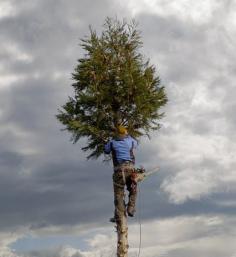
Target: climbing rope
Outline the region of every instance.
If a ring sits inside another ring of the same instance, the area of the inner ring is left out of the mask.
[[[137,257],[140,257],[141,250],[142,244],[142,231],[141,214],[141,195],[140,191],[141,192],[140,188],[139,183],[137,183],[138,199],[138,210],[137,214],[138,213],[137,217],[139,225],[139,248],[138,252]],[[147,172],[145,173],[149,175],[156,173],[159,169],[159,166],[156,167]]]
[[[142,242],[142,231],[141,216],[141,200],[140,191],[140,187],[137,182],[138,196],[138,213],[137,217],[139,225],[139,248],[138,252],[137,257],[140,257]]]

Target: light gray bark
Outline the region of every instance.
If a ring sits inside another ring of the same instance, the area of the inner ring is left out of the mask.
[[[120,211],[119,216],[121,216],[117,219],[116,223],[117,231],[117,257],[128,257],[128,232],[127,217],[125,213],[121,213]]]

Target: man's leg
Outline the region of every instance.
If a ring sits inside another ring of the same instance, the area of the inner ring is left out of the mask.
[[[129,200],[127,208],[127,212],[129,216],[133,217],[136,210],[135,208],[136,204],[137,192],[137,184],[133,181],[132,180],[132,173],[131,171],[126,181],[127,189],[129,192]]]
[[[124,186],[125,186],[121,172],[117,173],[114,173],[113,176],[114,197],[115,212],[115,216],[114,217],[116,222],[118,221],[119,223],[119,218],[126,214],[125,201],[124,196],[125,198],[124,190]]]

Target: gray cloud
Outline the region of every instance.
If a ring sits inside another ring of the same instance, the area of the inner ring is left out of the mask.
[[[138,17],[142,22],[142,28],[147,52],[151,53],[151,60],[157,63],[169,96],[169,104],[166,109],[166,117],[164,121],[164,128],[160,132],[159,137],[155,139],[155,143],[152,149],[156,149],[159,160],[166,166],[167,170],[171,170],[174,174],[171,179],[167,178],[161,188],[167,191],[174,202],[179,202],[181,196],[183,201],[190,198],[197,199],[216,192],[224,192],[226,188],[234,192],[234,187],[229,185],[230,178],[225,185],[223,177],[231,177],[231,185],[234,184],[233,168],[234,162],[232,155],[235,151],[234,136],[234,101],[232,97],[235,90],[233,84],[235,72],[232,68],[234,61],[234,54],[232,46],[235,27],[230,20],[231,15],[232,1],[215,8],[210,19],[198,24],[194,20],[186,19],[187,13],[183,20],[180,13],[161,15],[141,11]],[[213,6],[215,1],[207,1]],[[189,184],[189,189],[181,187]],[[225,23],[221,23],[222,19],[225,19]],[[210,177],[206,180],[205,175]],[[204,169],[208,169],[207,173]]]
[[[70,76],[77,59],[81,54],[78,47],[79,39],[87,33],[89,23],[94,24],[98,22],[102,23],[106,15],[103,10],[106,1],[96,3],[88,1],[82,5],[77,0],[68,4],[63,1],[40,1],[19,3],[14,1],[9,1],[16,10],[16,15],[3,18],[0,23],[1,41],[7,52],[1,52],[2,56],[3,75],[15,76],[24,76],[21,80],[13,82],[8,90],[1,88],[1,121],[2,125],[1,134],[1,179],[4,183],[2,196],[6,204],[2,209],[1,227],[6,228],[21,225],[34,225],[38,223],[57,224],[84,222],[101,216],[103,212],[98,210],[94,215],[94,208],[105,205],[109,205],[110,196],[105,192],[104,182],[109,185],[109,191],[111,191],[109,176],[106,176],[107,169],[100,165],[88,163],[79,149],[81,146],[73,146],[69,141],[69,136],[60,131],[61,127],[55,117],[57,110],[65,101],[71,90],[69,86],[71,83]],[[96,10],[97,16],[92,12],[87,13],[87,8],[92,6]],[[98,204],[98,197],[104,198],[104,203]],[[100,173],[98,177],[95,173]]]
[[[143,230],[142,237],[142,255],[146,257],[173,256],[171,257],[190,256],[198,256],[201,254],[204,256],[234,256],[236,248],[234,244],[235,222],[234,218],[228,218],[225,216],[214,216],[202,215],[198,216],[186,216],[150,221],[143,223],[145,229]],[[24,252],[23,256],[42,256],[43,253],[48,254],[45,256],[52,256],[57,252],[58,255],[68,257],[73,257],[75,253],[82,257],[101,256],[115,256],[115,250],[113,246],[115,242],[115,237],[108,232],[103,230],[97,230],[95,234],[93,232],[87,239],[87,241],[90,246],[90,250],[84,251],[72,246],[65,246],[54,248],[50,250],[39,250],[26,253]],[[139,228],[135,223],[134,225],[130,225],[130,241],[133,246],[137,246],[139,239],[137,235]],[[130,247],[129,252],[129,256],[137,256],[138,248],[136,247]]]
[[[0,201],[4,204],[0,205],[0,231],[11,231],[22,226],[27,227],[32,231],[51,226],[70,226],[96,223],[105,225],[113,211],[113,197],[111,179],[111,166],[103,165],[102,160],[86,162],[85,155],[80,149],[85,141],[73,146],[69,140],[70,136],[65,132],[60,131],[61,126],[54,117],[58,109],[72,92],[70,74],[76,64],[76,60],[82,53],[78,45],[79,41],[88,31],[89,23],[100,31],[105,16],[126,15],[130,18],[130,10],[117,1],[112,2],[106,1],[53,1],[9,1],[15,10],[15,14],[0,19],[0,55],[1,59],[0,114],[1,127],[0,132],[1,143],[0,152]],[[176,15],[162,15],[150,13],[148,9],[136,15],[144,40],[144,52],[157,67],[167,91],[170,101],[165,110],[166,114],[161,132],[153,133],[151,141],[143,139],[137,153],[138,163],[150,168],[159,164],[161,168],[159,173],[141,184],[141,194],[142,216],[144,220],[155,220],[159,218],[188,215],[215,214],[235,215],[236,205],[230,204],[235,198],[234,154],[235,150],[235,94],[234,41],[235,28],[232,23],[230,0],[214,10],[214,15],[207,21],[199,24],[192,20],[187,21]],[[168,256],[183,256],[191,252],[173,249]],[[35,252],[33,256],[52,256],[57,253]]]
[[[73,184],[75,172],[64,171],[68,169],[76,170],[76,153],[74,152],[71,158],[75,163],[71,164],[64,159],[63,164],[54,165],[55,160],[48,160],[47,155],[51,154],[57,160],[57,149],[63,149],[62,145],[65,141],[60,141],[62,137],[68,137],[59,131],[59,126],[54,116],[57,108],[65,99],[65,93],[70,91],[67,87],[69,74],[67,72],[72,70],[77,55],[75,46],[79,37],[76,31],[77,25],[81,27],[80,36],[86,32],[87,26],[80,25],[79,21],[84,19],[84,12],[79,8],[69,6],[62,2],[55,8],[55,2],[51,1],[27,8],[27,5],[19,6],[19,12],[16,17],[3,20],[1,24],[4,29],[2,36],[15,43],[33,59],[31,63],[14,62],[13,57],[10,64],[11,71],[18,74],[22,72],[29,76],[20,83],[16,83],[10,92],[6,92],[4,96],[8,99],[9,103],[5,110],[2,121],[22,130],[33,134],[30,139],[33,146],[38,145],[40,154],[45,153],[40,157],[35,157],[37,165],[45,161],[45,166],[39,169],[36,165],[29,164],[32,174],[28,179],[32,185],[37,184],[42,187],[55,188],[53,190],[61,190],[62,183],[65,183],[64,191],[67,185],[66,176],[69,184]],[[165,80],[178,82],[185,86],[199,76],[204,69],[203,65],[208,59],[205,52],[207,48],[207,29],[211,28],[210,24],[198,26],[192,23],[185,23],[174,17],[160,18],[148,15],[143,15],[137,18],[142,21],[141,26],[145,40],[145,48],[155,53],[155,48],[158,48],[160,55],[166,55],[166,59],[161,59],[161,64],[171,64],[168,69],[168,74],[165,74]],[[210,112],[203,117],[200,113],[193,122],[182,116],[182,125],[197,133],[211,133],[211,125],[203,122],[214,114]],[[81,184],[79,188],[71,185],[70,190],[76,194],[80,190],[87,188],[87,183],[92,183],[93,179],[90,175],[83,183],[76,182]],[[159,157],[158,162],[162,163],[162,169],[166,170],[181,169],[182,167],[173,166],[164,162]],[[9,137],[12,149],[17,142],[11,135],[5,137],[5,145],[9,144]],[[63,72],[67,78],[52,79],[53,72]],[[148,157],[148,152],[143,151],[143,161],[147,158],[152,159],[154,148]],[[167,110],[167,114],[175,113],[173,108],[177,107],[172,103]],[[202,52],[196,59],[187,57],[196,53]],[[39,70],[39,77],[34,78],[32,73]],[[70,22],[74,19],[78,16],[78,24]],[[50,173],[55,173],[54,180],[50,180]],[[184,109],[185,102],[177,102]],[[59,182],[60,172],[64,175],[63,179]],[[28,206],[34,203],[23,200]],[[69,158],[65,150],[63,158]],[[151,23],[158,24],[158,26],[150,27]],[[167,88],[172,98],[171,91],[167,83]],[[169,129],[163,129],[163,134],[167,133]],[[91,22],[96,18],[91,14]],[[67,196],[72,201],[72,193]],[[104,167],[100,166],[99,175]],[[184,99],[188,99],[188,95],[183,95]],[[180,66],[179,61],[186,62]],[[66,150],[72,149],[68,144]],[[87,166],[88,172],[94,175]],[[152,188],[159,184],[160,179]],[[29,160],[32,156],[24,157]],[[105,181],[105,174],[101,182]],[[51,205],[50,201],[45,206]],[[25,66],[24,71],[20,70]]]

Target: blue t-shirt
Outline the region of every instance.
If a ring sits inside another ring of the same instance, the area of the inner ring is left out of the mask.
[[[129,135],[125,137],[120,139],[115,139],[111,140],[106,144],[104,148],[104,152],[107,154],[110,154],[112,150],[114,150],[116,157],[117,162],[120,163],[124,162],[125,161],[133,161],[133,157],[131,155],[131,151],[132,149],[137,147],[137,141]]]

